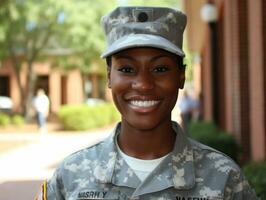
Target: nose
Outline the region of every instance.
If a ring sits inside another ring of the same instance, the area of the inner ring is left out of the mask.
[[[154,81],[152,75],[148,72],[139,72],[137,76],[136,76],[134,81],[133,79],[132,88],[139,91],[147,91],[153,89],[155,84],[154,85]]]

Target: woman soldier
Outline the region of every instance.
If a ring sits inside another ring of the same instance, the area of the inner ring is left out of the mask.
[[[121,115],[121,122],[117,125],[109,138],[93,146],[77,152],[67,157],[57,169],[52,179],[43,184],[43,193],[38,197],[50,200],[124,199],[177,200],[219,200],[226,199],[243,200],[255,200],[257,197],[246,181],[239,168],[229,157],[209,147],[187,138],[177,123],[171,121],[171,112],[176,102],[179,89],[183,88],[185,77],[185,69],[183,63],[184,53],[182,49],[183,35],[186,24],[186,16],[181,12],[170,8],[150,7],[119,7],[101,19],[107,39],[107,49],[102,55],[107,61],[108,85],[112,92],[114,102]]]

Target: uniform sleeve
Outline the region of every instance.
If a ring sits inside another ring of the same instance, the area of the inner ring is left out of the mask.
[[[61,180],[60,170],[58,170],[60,169],[56,170],[52,178],[47,181],[44,181],[44,182],[38,195],[35,200],[65,200],[65,196],[63,184]]]
[[[251,188],[248,182],[245,178],[241,171],[240,170],[238,171],[232,171],[229,177],[227,184],[225,188],[225,194],[224,199],[227,200],[259,200],[259,199],[256,195],[255,191]]]

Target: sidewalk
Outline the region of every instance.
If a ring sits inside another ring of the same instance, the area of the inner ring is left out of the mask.
[[[55,132],[44,135],[36,134],[15,133],[9,134],[0,133],[0,141],[23,140],[28,140],[32,142],[25,146],[21,146],[9,152],[0,154],[0,200],[12,200],[16,199],[25,200],[31,200],[37,192],[42,180],[51,177],[55,168],[59,162],[68,155],[78,150],[94,144],[108,136],[112,130],[109,129],[102,130],[97,130],[92,132],[80,133],[55,133]]]

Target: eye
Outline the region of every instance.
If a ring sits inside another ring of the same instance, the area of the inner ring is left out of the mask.
[[[169,68],[167,66],[163,65],[158,65],[160,66],[156,66],[153,70],[154,72],[159,73],[165,72],[169,70]]]
[[[133,73],[134,72],[134,68],[130,66],[122,66],[118,68],[118,72],[119,71],[123,73]]]

